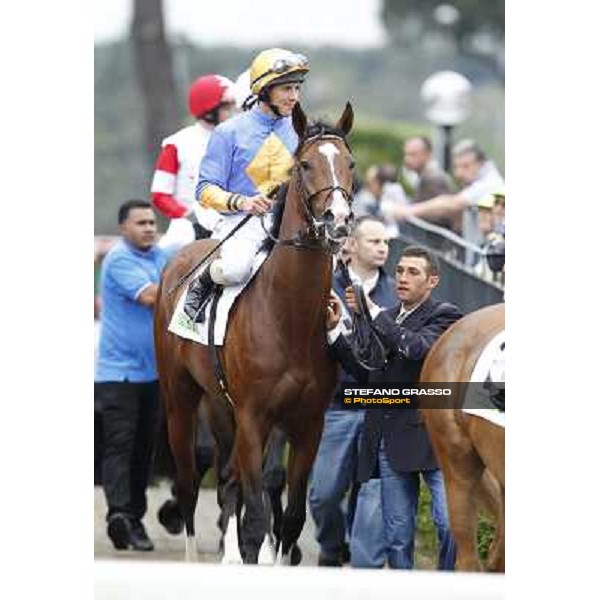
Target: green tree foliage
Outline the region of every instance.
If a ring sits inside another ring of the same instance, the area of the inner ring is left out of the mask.
[[[454,7],[458,12],[458,20],[451,26],[446,26],[451,34],[461,47],[469,43],[473,37],[479,34],[485,34],[493,36],[497,41],[503,41],[505,24],[504,13],[504,0],[487,0],[483,3],[479,0],[454,0],[447,2],[440,0],[384,0],[381,11],[381,17],[391,41],[397,44],[412,43],[427,33],[438,32],[445,27],[435,17],[435,9],[444,4]]]
[[[442,0],[384,0],[382,6],[380,15],[390,41],[394,45],[404,47],[422,47],[433,40],[450,40],[458,56],[471,57],[486,67],[498,81],[503,81],[504,75],[503,61],[505,20],[504,15],[504,0],[453,0],[446,2]],[[456,19],[450,23],[439,22],[439,11],[441,4],[456,9]]]

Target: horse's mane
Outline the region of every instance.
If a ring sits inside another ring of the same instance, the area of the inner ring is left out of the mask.
[[[333,135],[345,140],[345,135],[342,130],[322,120],[318,120],[309,124],[303,137],[300,139],[294,156],[297,158],[302,148],[306,141],[317,136],[329,135]],[[285,206],[285,202],[289,186],[289,182],[282,185],[279,189],[276,196],[274,204],[272,225],[270,229],[270,233],[274,238],[278,238],[279,234]],[[269,236],[260,247],[260,251],[264,250],[271,251],[275,243]]]

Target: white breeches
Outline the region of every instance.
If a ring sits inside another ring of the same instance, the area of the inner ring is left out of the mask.
[[[229,239],[221,246],[221,257],[211,264],[211,276],[215,282],[224,285],[235,285],[245,282],[251,275],[253,260],[266,236],[259,217],[253,217]],[[211,237],[221,240],[247,215],[236,215],[223,218],[218,224]],[[265,227],[269,228],[271,224],[271,214],[265,218]]]

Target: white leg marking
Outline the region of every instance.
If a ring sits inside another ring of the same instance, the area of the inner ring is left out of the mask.
[[[271,566],[275,564],[275,554],[273,545],[271,539],[270,535],[267,533],[262,544],[259,552],[258,561],[258,565],[269,565]]]
[[[239,549],[239,546],[237,532],[237,524],[236,517],[232,515],[229,519],[224,539],[224,551],[221,564],[242,564],[243,562]]]
[[[185,551],[186,555],[186,562],[198,562],[199,558],[197,548],[197,541],[195,536],[187,536],[186,539]]]
[[[289,552],[284,556],[282,553],[282,547],[280,546],[275,563],[278,566],[291,566],[291,552]]]

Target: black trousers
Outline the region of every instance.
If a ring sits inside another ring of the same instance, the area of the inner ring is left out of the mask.
[[[159,403],[158,380],[146,383],[116,382],[96,383],[97,398],[102,405],[103,439],[102,482],[108,506],[107,518],[116,513],[123,513],[134,519],[141,519],[147,510],[146,489],[148,484]]]

